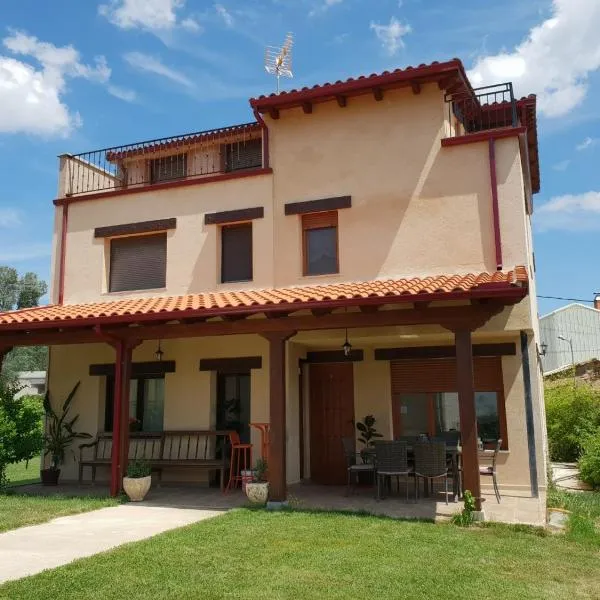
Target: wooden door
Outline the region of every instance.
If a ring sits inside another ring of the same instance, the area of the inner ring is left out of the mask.
[[[355,437],[353,382],[353,363],[329,363],[327,364],[311,364],[309,368],[310,424],[310,450],[311,480],[320,484],[337,485],[346,484],[346,462],[343,450],[342,437]]]

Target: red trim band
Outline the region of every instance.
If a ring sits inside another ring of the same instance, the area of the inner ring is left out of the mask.
[[[506,127],[468,134],[456,137],[444,138],[441,141],[442,148],[486,141],[490,139],[499,139],[518,136],[527,132],[527,127]]]

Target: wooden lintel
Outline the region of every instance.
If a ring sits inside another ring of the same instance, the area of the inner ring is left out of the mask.
[[[336,100],[338,104],[339,107],[343,108],[347,106],[347,97],[345,96],[340,95],[336,95]]]
[[[303,102],[302,105],[303,112],[306,114],[312,114],[313,110],[313,106],[311,102]]]
[[[410,84],[414,95],[415,94],[420,94],[421,92],[421,86],[419,82],[413,81]]]
[[[379,87],[374,87],[373,90],[373,95],[376,101],[382,101],[384,96],[383,89]]]
[[[272,119],[276,120],[279,119],[280,113],[279,114],[279,109],[273,107],[269,109],[269,115]]]

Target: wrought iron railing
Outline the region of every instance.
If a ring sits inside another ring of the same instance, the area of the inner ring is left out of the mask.
[[[195,179],[223,173],[263,168],[262,133],[258,123],[248,123],[230,127],[112,147],[74,155],[62,155],[61,160],[61,177],[59,195],[72,196],[128,188],[134,188],[185,179]]]
[[[456,93],[445,93],[445,99],[448,109],[448,117],[451,132],[449,136],[454,137],[504,127],[518,127],[517,105],[514,97],[512,83],[506,83],[482,87]]]

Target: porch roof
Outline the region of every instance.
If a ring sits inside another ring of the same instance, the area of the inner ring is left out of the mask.
[[[51,305],[0,313],[0,337],[11,332],[63,328],[76,326],[87,327],[104,325],[178,320],[194,318],[231,317],[243,317],[263,313],[287,314],[305,309],[333,308],[404,303],[410,302],[483,298],[511,298],[522,297],[526,294],[528,277],[525,267],[519,266],[508,272],[489,272],[382,280],[257,290],[224,291],[176,296],[132,298],[109,302],[79,304]]]

